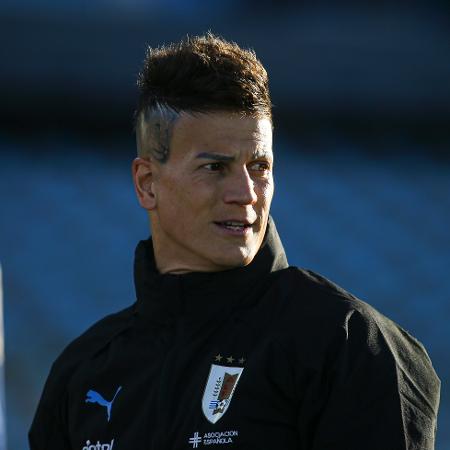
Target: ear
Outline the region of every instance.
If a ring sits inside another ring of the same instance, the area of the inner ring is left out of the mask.
[[[154,210],[156,207],[156,197],[153,190],[155,163],[151,160],[138,157],[133,160],[132,167],[132,174],[134,185],[138,200],[141,206],[148,211]]]

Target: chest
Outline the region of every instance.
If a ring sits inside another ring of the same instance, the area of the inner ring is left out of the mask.
[[[132,335],[113,341],[109,347],[86,364],[73,379],[69,391],[68,420],[72,447],[79,450],[166,449],[212,448],[249,449],[297,448],[296,416],[297,408],[292,372],[288,359],[287,350],[280,345],[274,335],[244,324],[228,322],[226,326],[210,324],[194,330],[174,324],[144,335]]]

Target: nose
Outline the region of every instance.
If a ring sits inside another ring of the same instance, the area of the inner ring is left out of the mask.
[[[228,178],[226,188],[224,194],[224,203],[234,203],[242,205],[252,205],[256,203],[257,199],[257,195],[255,191],[255,185],[253,180],[246,169],[245,169],[234,175]]]

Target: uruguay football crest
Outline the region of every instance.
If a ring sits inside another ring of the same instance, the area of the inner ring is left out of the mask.
[[[202,409],[205,416],[208,421],[214,424],[225,414],[229,406],[240,377],[244,369],[243,367],[234,367],[212,364],[205,389],[202,401]]]

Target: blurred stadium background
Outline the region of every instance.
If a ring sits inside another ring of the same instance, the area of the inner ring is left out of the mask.
[[[186,34],[202,34],[209,29],[244,46],[254,48],[270,73],[275,118],[276,194],[272,210],[291,263],[320,272],[390,316],[425,344],[443,384],[436,450],[450,450],[450,400],[448,390],[450,375],[450,235],[450,5],[447,1],[309,2],[254,0],[203,2],[196,0],[64,0],[3,0],[0,6],[1,69],[0,74],[0,259],[3,268],[6,365],[6,420],[10,450],[27,449],[27,431],[51,363],[67,343],[100,317],[133,303],[132,264],[135,244],[148,235],[146,217],[134,198],[129,167],[135,151],[131,120],[136,98],[135,81],[147,44],[154,46],[182,38]]]

